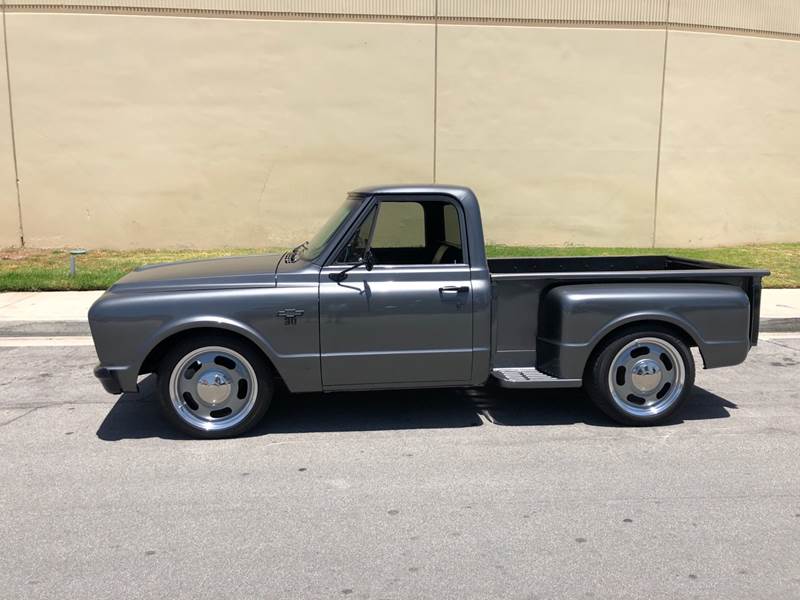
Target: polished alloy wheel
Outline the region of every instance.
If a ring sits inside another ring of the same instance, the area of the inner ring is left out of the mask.
[[[191,351],[179,360],[171,373],[169,387],[170,400],[179,418],[193,427],[209,431],[217,431],[229,429],[239,424],[252,412],[258,393],[257,377],[251,364],[239,352],[220,346],[207,346]]]
[[[644,337],[633,340],[622,348],[612,360],[608,375],[608,385],[614,403],[625,413],[637,417],[658,415],[670,409],[681,395],[685,384],[686,370],[682,356],[675,347],[664,339],[653,337]]]

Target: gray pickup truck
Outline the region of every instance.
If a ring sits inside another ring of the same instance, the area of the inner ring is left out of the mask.
[[[100,363],[94,372],[109,393],[136,392],[140,375],[156,372],[163,413],[175,426],[193,436],[216,438],[241,434],[266,414],[278,377],[291,392],[480,386],[490,382],[510,388],[584,387],[588,396],[610,417],[629,426],[661,423],[688,398],[696,373],[690,348],[697,346],[706,369],[742,363],[758,338],[761,280],[768,272],[667,256],[486,259],[479,204],[471,189],[451,186],[383,186],[353,191],[312,240],[281,254],[201,260],[141,267],[118,281],[89,309],[89,321]]]

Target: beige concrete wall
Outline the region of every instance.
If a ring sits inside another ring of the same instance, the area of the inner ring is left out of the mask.
[[[550,244],[647,245],[651,243],[660,97],[660,71],[663,55],[663,32],[641,30],[452,26],[439,26],[439,80],[437,175],[443,181],[464,183],[476,189],[482,202],[487,240],[511,244]]]
[[[656,241],[658,245],[707,245],[758,242],[796,241],[800,239],[800,41],[680,32],[670,32],[665,93],[660,185]]]
[[[354,186],[384,181],[427,181],[432,178],[433,66],[433,25],[54,14],[7,14],[20,177],[22,182],[26,241],[31,246],[149,247],[285,245],[305,240]]]
[[[20,244],[20,238],[18,208],[12,147],[11,124],[9,113],[8,88],[5,65],[5,55],[3,31],[0,26],[0,77],[0,247]]]
[[[57,13],[27,11],[36,2],[14,3],[6,14],[13,104],[25,237],[29,246],[149,247],[281,246],[307,239],[351,187],[382,182],[418,182],[437,181],[471,185],[480,194],[489,241],[512,244],[650,245],[711,245],[800,239],[800,111],[800,40],[677,31],[669,32],[663,114],[661,100],[665,29],[652,26],[667,17],[665,0],[594,2],[468,2],[449,0],[439,3],[441,25],[433,26],[433,0],[383,0],[379,1],[302,0],[309,13],[296,20],[257,11],[287,10],[300,5],[282,0],[203,0],[202,6],[177,0],[111,0]],[[771,0],[769,19],[756,20],[756,4],[739,0],[735,12],[704,2],[674,2],[670,21],[703,26],[745,27],[749,22],[794,34],[798,11],[785,0]],[[17,244],[19,227],[4,68],[0,73],[0,246]],[[238,18],[180,16],[187,7],[243,11]],[[144,4],[151,7],[140,15],[86,13]],[[572,19],[578,27],[542,27],[540,22]],[[586,25],[611,19],[617,26],[593,28]],[[663,127],[659,161],[659,122]],[[351,21],[343,10],[359,13]]]

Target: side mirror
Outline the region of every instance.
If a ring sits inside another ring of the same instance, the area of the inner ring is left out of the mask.
[[[357,263],[337,273],[328,274],[330,279],[338,283],[344,281],[347,277],[348,272],[361,266],[365,267],[367,271],[373,270],[375,264],[374,257],[371,250],[367,250]]]

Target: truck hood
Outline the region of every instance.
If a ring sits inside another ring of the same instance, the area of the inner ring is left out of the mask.
[[[185,261],[142,266],[126,275],[114,284],[111,289],[116,292],[162,290],[210,289],[276,286],[276,270],[283,255],[278,254],[259,255]]]

